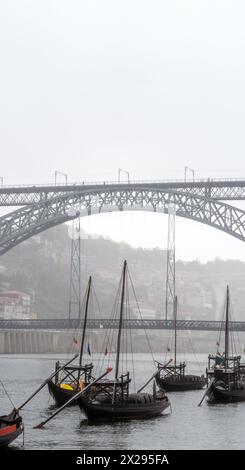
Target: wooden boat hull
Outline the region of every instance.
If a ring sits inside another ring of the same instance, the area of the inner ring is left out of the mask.
[[[48,389],[50,394],[54,399],[57,405],[60,406],[64,405],[67,401],[75,395],[80,390],[76,390],[62,389],[59,385],[55,384],[51,379],[48,383]],[[94,386],[95,390],[96,388],[101,386],[102,385],[106,386],[107,384],[108,388],[112,382],[99,382]],[[77,400],[73,400],[68,406],[74,406],[78,404]]]
[[[78,400],[78,404],[81,410],[86,414],[87,418],[91,421],[118,421],[138,419],[147,419],[156,417],[161,415],[161,413],[171,404],[166,396],[163,400],[157,400],[151,403],[138,403],[118,402],[113,405],[110,403],[89,402],[89,401],[79,396]]]
[[[0,448],[5,447],[9,445],[11,443],[22,433],[24,428],[22,423],[22,419],[17,412],[13,412],[9,415],[1,416],[0,419]]]
[[[206,383],[206,379],[198,376],[185,376],[184,375],[183,380],[179,380],[175,381],[170,379],[160,377],[158,374],[156,377],[156,382],[160,389],[170,393],[171,391],[178,392],[185,391],[198,390],[203,389]],[[190,380],[190,377],[195,377],[198,379],[196,380]]]
[[[14,441],[23,431],[24,430],[20,427],[19,427],[14,431],[10,432],[7,434],[3,436],[0,435],[0,448],[2,447],[6,447]]]
[[[245,389],[230,389],[226,388],[223,384],[218,383],[214,383],[210,388],[207,395],[207,401],[209,404],[224,403],[222,404],[229,403],[233,403],[245,401]]]
[[[56,385],[51,379],[48,383],[48,389],[50,394],[54,399],[57,405],[60,406],[64,405],[64,404],[78,392],[78,390],[71,390],[63,389],[58,385]],[[77,400],[75,400],[68,405],[69,406],[73,406],[77,405]]]

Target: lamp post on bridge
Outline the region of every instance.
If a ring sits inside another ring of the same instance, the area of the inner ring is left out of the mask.
[[[188,169],[190,172],[192,172],[193,180],[194,182],[194,169],[190,168],[187,166],[185,166],[185,183],[186,181],[186,177]]]
[[[56,170],[55,173],[55,185],[56,187],[57,177],[59,175],[60,175],[65,177],[66,184],[67,186],[68,176],[68,175],[59,171]]]
[[[120,179],[121,173],[123,173],[127,174],[128,182],[129,183],[130,183],[129,174],[129,172],[124,170],[120,168],[118,170],[118,183],[120,183]]]

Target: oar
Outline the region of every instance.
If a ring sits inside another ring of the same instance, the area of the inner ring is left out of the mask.
[[[214,377],[210,382],[210,383],[205,392],[199,404],[198,405],[198,406],[202,406],[201,405],[204,399],[208,392],[215,380]]]
[[[69,364],[75,360],[78,356],[78,354],[76,354],[73,358],[68,361],[67,363],[60,367],[46,379],[34,393],[20,406],[19,406],[17,410],[21,410],[39,391],[55,376]]]
[[[172,360],[171,358],[165,365],[161,365],[163,366],[159,368],[150,378],[137,392],[138,393],[140,393],[154,378],[159,372],[159,370],[160,370],[169,364]],[[158,364],[160,364],[159,362]]]
[[[72,397],[54,413],[48,418],[44,421],[33,427],[33,429],[40,429],[48,422],[52,419],[65,408],[72,402],[82,395],[92,386],[100,380],[110,372],[112,371],[112,368],[107,368],[107,370],[99,377],[85,387]]]

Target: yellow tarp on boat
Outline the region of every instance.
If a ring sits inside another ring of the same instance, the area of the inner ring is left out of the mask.
[[[60,386],[60,388],[68,390],[73,390],[72,386],[70,386],[70,385],[65,383],[61,383]]]

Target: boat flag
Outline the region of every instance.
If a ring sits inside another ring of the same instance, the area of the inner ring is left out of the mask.
[[[90,356],[91,356],[91,352],[89,343],[88,342],[87,351]]]

